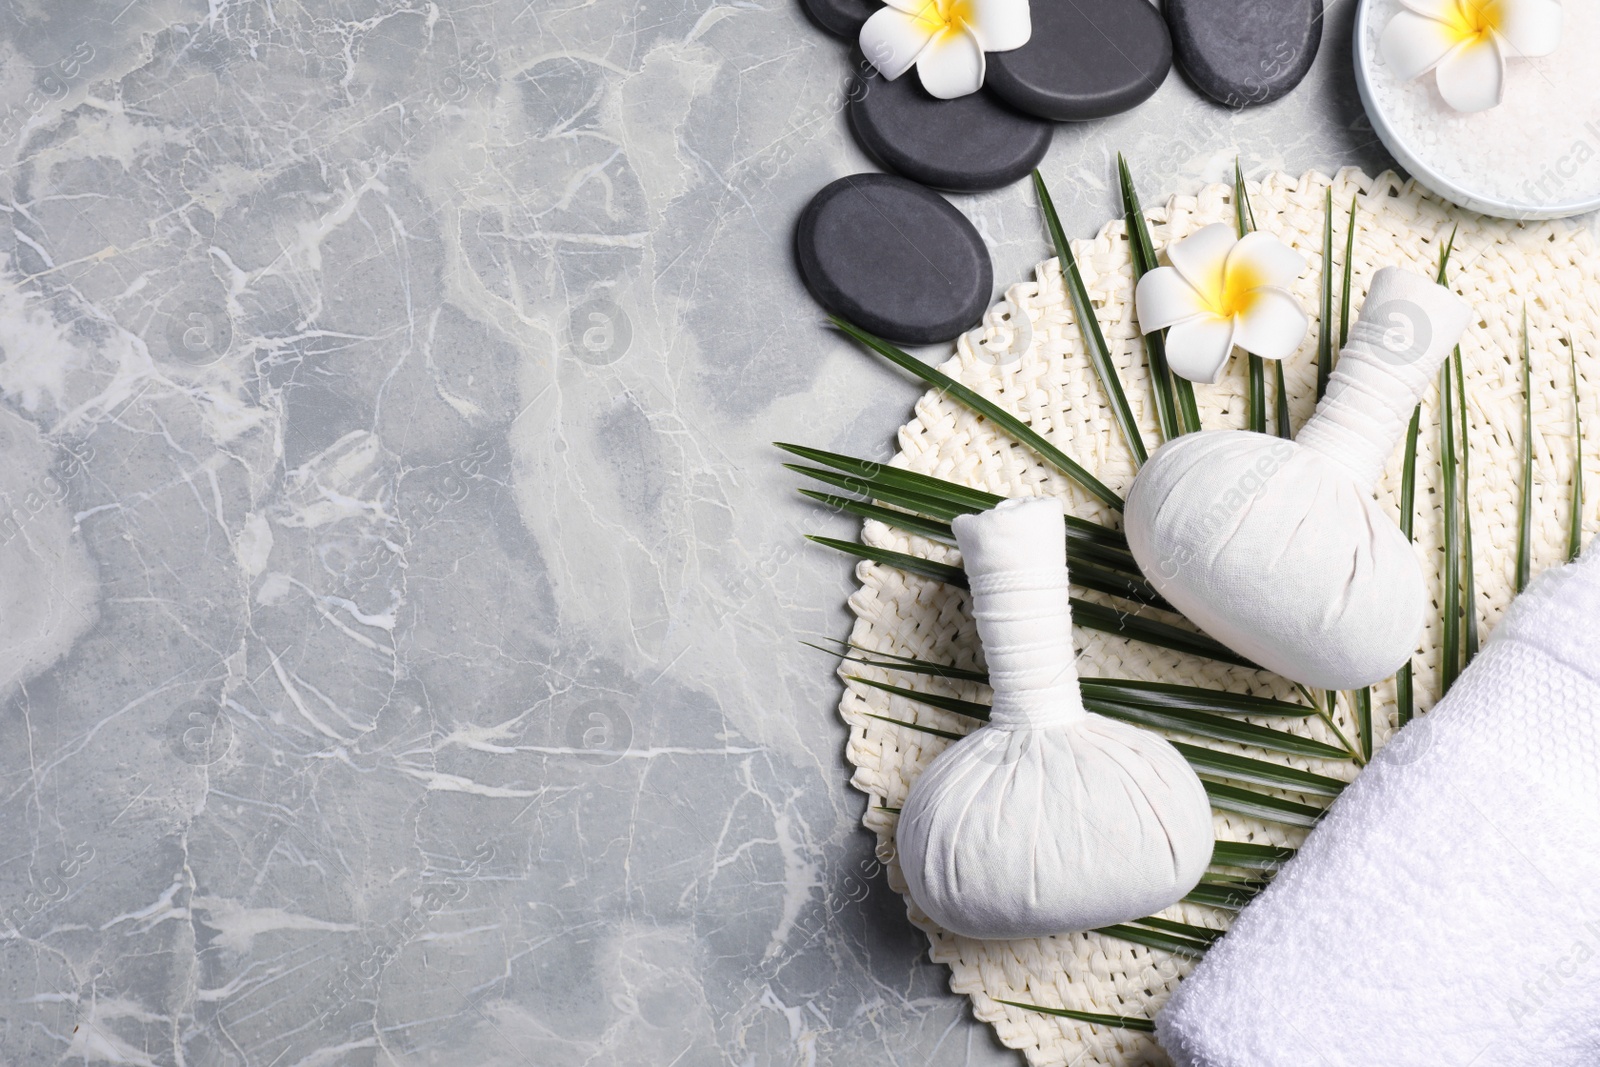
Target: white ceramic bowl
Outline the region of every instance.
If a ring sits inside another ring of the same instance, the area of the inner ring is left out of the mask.
[[[1369,81],[1370,53],[1368,27],[1372,4],[1367,0],[1361,0],[1356,13],[1354,31],[1354,61],[1356,82],[1364,109],[1380,140],[1399,164],[1420,183],[1438,195],[1464,208],[1492,216],[1521,220],[1536,220],[1575,216],[1600,209],[1600,193],[1577,200],[1545,203],[1530,203],[1501,199],[1470,189],[1444,176],[1419,158],[1411,148],[1395,131],[1384,114],[1377,108]]]

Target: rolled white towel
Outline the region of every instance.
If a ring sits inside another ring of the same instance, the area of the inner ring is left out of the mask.
[[[1486,646],[1437,707],[1402,730],[1336,802],[1302,849],[1176,992],[1156,1022],[1159,1039],[1179,1067],[1589,1067],[1600,1064],[1600,565],[1600,551],[1590,550],[1579,562],[1546,572],[1514,603]]]

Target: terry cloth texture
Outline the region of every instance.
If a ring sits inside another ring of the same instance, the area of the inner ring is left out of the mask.
[[[1581,562],[1544,573],[1513,605],[1487,645],[1433,711],[1405,727],[1339,799],[1299,852],[1175,993],[1157,1022],[1161,1042],[1181,1067],[1432,1067],[1491,1063],[1503,1067],[1589,1067],[1600,1062],[1600,551],[1591,550]]]

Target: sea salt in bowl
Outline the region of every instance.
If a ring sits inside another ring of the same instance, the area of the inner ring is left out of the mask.
[[[1563,0],[1563,26],[1559,48],[1549,57],[1508,60],[1502,104],[1490,110],[1468,114],[1455,111],[1440,97],[1433,73],[1402,83],[1384,61],[1378,42],[1391,16],[1403,9],[1400,0],[1361,0],[1354,25],[1355,76],[1365,110],[1381,141],[1399,163],[1421,183],[1439,195],[1469,209],[1494,216],[1519,219],[1563,218],[1600,209],[1600,0]]]

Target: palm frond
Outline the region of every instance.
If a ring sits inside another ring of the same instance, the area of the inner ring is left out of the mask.
[[[1322,809],[1212,781],[1202,781],[1213,808],[1232,812],[1267,821],[1308,828],[1314,826],[1324,813]]]
[[[1402,468],[1399,526],[1409,542],[1414,539],[1416,467],[1421,411],[1420,403],[1414,410],[1408,428]],[[1403,727],[1413,718],[1415,706],[1413,668],[1409,657],[1396,674],[1397,723]]]
[[[1202,958],[1209,945],[1203,942],[1129,924],[1119,924],[1094,930],[1094,932],[1147,947],[1194,959]]]
[[[1324,216],[1321,254],[1322,258],[1321,282],[1319,288],[1319,326],[1317,350],[1317,398],[1319,402],[1325,394],[1333,367],[1333,244],[1332,197],[1330,188],[1325,191]]]
[[[1289,847],[1219,840],[1215,842],[1210,866],[1255,870],[1273,871],[1279,868],[1296,854],[1296,850]]]
[[[805,535],[807,540],[859,558],[897,568],[901,570],[963,589],[967,588],[967,578],[962,568],[926,559],[922,557],[867,545],[861,542],[849,541],[818,535]]]
[[[1068,598],[1075,624],[1087,629],[1092,629],[1234,665],[1255,668],[1254,664],[1212,639],[1197,632],[1074,598]],[[852,556],[893,567],[959,588],[968,587],[963,569],[914,555],[819,535],[806,535],[807,540]]]
[[[1352,304],[1351,298],[1354,248],[1357,229],[1358,194],[1353,194],[1348,218],[1343,269],[1341,304],[1339,317],[1340,325],[1338,346],[1342,350],[1348,341],[1350,317]]]
[[[1123,499],[1037,432],[993,402],[935,368],[926,364],[891,344],[866,332],[836,316],[830,316],[830,322],[860,343],[984,418],[1025,446],[1088,492],[1116,510],[1122,510]]]
[[[825,477],[813,468],[785,465],[791,470],[885,502],[907,507],[929,516],[949,520],[957,515],[980,512],[996,506],[1006,498],[942,479],[840,454],[788,443],[775,443],[777,448],[831,467],[856,481],[849,484]],[[1065,517],[1066,536],[1087,545],[1101,546],[1119,553],[1137,570],[1123,533],[1099,523],[1069,515]],[[906,502],[884,495],[886,491],[914,497]]]
[[[1441,644],[1441,697],[1451,687],[1459,674],[1461,658],[1460,625],[1461,612],[1460,597],[1460,543],[1458,490],[1459,486],[1456,459],[1453,381],[1450,365],[1446,363],[1440,370],[1439,387],[1441,400],[1439,417],[1442,502],[1444,530],[1443,566],[1444,570],[1443,629]]]
[[[1080,689],[1087,698],[1115,700],[1120,703],[1181,710],[1216,711],[1247,716],[1303,718],[1312,714],[1313,709],[1301,704],[1261,697],[1170,683],[1134,681],[1083,676],[1080,680]]]
[[[1533,488],[1533,425],[1531,395],[1531,352],[1526,305],[1522,314],[1522,334],[1521,355],[1524,391],[1521,478],[1521,495],[1519,504],[1515,588],[1519,594],[1526,589],[1531,573],[1531,519]]]
[[[1370,687],[1364,687],[1352,692],[1352,705],[1356,722],[1359,750],[1363,760],[1370,759],[1373,753],[1373,724],[1371,692]]]
[[[950,523],[926,518],[911,512],[884,507],[867,502],[806,489],[799,489],[800,494],[833,510],[881,522],[910,533],[948,544],[954,544],[954,537]]]
[[[1274,431],[1276,436],[1288,440],[1293,436],[1282,360],[1274,360],[1275,392],[1274,416],[1275,422]]]
[[[1205,635],[1155,620],[1122,612],[1107,606],[1074,599],[1072,605],[1074,622],[1080,626],[1251,669],[1261,669],[1257,665]]]
[[[978,510],[957,502],[940,500],[890,486],[886,487],[852,475],[794,464],[783,464],[786,469],[821,482],[941,523],[946,527],[955,518]],[[1100,536],[1102,532],[1121,537],[1104,527],[1068,516],[1064,527],[1068,565],[1090,564],[1137,576],[1143,574],[1127,548],[1113,547],[1116,543]]]
[[[1178,742],[1171,742],[1198,773],[1246,784],[1332,797],[1339,795],[1346,783],[1340,780],[1276,763]]]
[[[1461,670],[1461,602],[1460,505],[1458,499],[1459,486],[1455,437],[1456,421],[1452,368],[1448,360],[1439,370],[1440,408],[1439,414],[1442,505],[1444,524],[1443,570],[1444,582],[1441,652],[1441,697],[1450,689]],[[1445,285],[1448,264],[1456,234],[1454,228],[1448,243],[1441,251],[1437,282]]]
[[[1302,704],[1197,686],[1085,676],[1079,679],[1080,691],[1089,698],[1133,705],[1259,717],[1304,718],[1314,710]],[[801,643],[847,661],[862,663],[883,669],[988,684],[988,673],[905,656],[865,649],[845,642],[837,642],[845,651],[830,650],[808,642]],[[850,655],[851,651],[861,652],[862,656]]]
[[[1108,1027],[1146,1033],[1153,1033],[1155,1029],[1153,1021],[1145,1018],[1112,1015],[1059,1008],[1054,1008],[1028,1003],[999,999],[997,1003],[1081,1022]]]
[[[1159,709],[1100,699],[1084,698],[1084,707],[1088,710],[1121,721],[1315,759],[1345,760],[1347,754],[1329,745],[1298,735],[1208,713],[1181,709]],[[982,721],[988,721],[991,709],[988,704],[940,694],[928,693],[852,675],[851,681],[939,709]]]
[[[866,711],[865,716],[869,718],[952,741],[958,741],[965,737],[963,733],[945,730],[912,721],[900,720],[895,718]],[[898,814],[900,809],[892,809],[894,813]]]
[[[1454,371],[1458,404],[1460,459],[1460,495],[1462,518],[1462,577],[1464,664],[1469,666],[1479,650],[1479,637],[1476,596],[1471,508],[1472,495],[1470,481],[1470,442],[1468,434],[1468,407],[1464,379],[1462,348],[1456,345],[1451,358]]]
[[[1130,921],[1135,925],[1181,936],[1209,945],[1213,944],[1225,934],[1224,930],[1167,919],[1156,916],[1149,916]]]
[[[1259,894],[1259,890],[1252,887],[1234,884],[1223,885],[1211,884],[1203,881],[1182,899],[1187,902],[1234,911],[1241,909]]]
[[[1159,330],[1143,335],[1143,343],[1160,432],[1164,441],[1169,441],[1184,433],[1172,372],[1166,358],[1164,336]],[[1147,224],[1126,159],[1120,152],[1118,158],[1119,184],[1135,288],[1145,274],[1156,268],[1157,262]]]
[[[1089,360],[1106,393],[1111,415],[1120,428],[1138,467],[1148,459],[1148,453],[1136,420],[1129,405],[1079,268],[1041,173],[1036,169],[1033,173],[1035,190],[1058,260],[1064,286],[1069,296]]]
[[[1070,579],[1075,585],[1167,611],[1174,611],[1141,574],[1118,573],[1080,557],[1074,563],[1069,546]],[[951,545],[956,543],[950,524],[923,518],[909,512],[882,507],[869,503],[807,490],[798,490],[801,494],[835,510],[882,522],[893,527]]]
[[[1266,432],[1266,405],[1264,375],[1264,361],[1257,355],[1248,353],[1247,363],[1246,428],[1260,434]],[[1234,191],[1235,216],[1237,237],[1243,238],[1255,228],[1253,209],[1250,205],[1240,162],[1236,156]]]
[[[1583,549],[1583,528],[1584,492],[1582,458],[1582,431],[1580,403],[1580,380],[1577,369],[1575,343],[1569,334],[1568,344],[1573,384],[1574,450],[1572,480],[1572,502],[1569,524],[1568,561],[1577,559]]]

